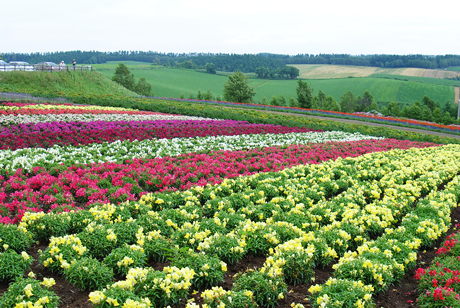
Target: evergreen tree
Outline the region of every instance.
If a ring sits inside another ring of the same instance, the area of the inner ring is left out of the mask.
[[[432,111],[430,110],[428,106],[427,107],[426,105],[422,107],[422,115],[421,119],[425,121],[433,121]]]
[[[401,117],[406,118],[410,118],[410,115],[409,108],[406,104],[401,111],[400,114]]]
[[[278,97],[278,102],[279,106],[285,106],[287,105],[286,100],[286,99],[281,93]]]
[[[249,102],[253,99],[251,98],[257,93],[253,91],[253,87],[250,87],[248,79],[242,72],[236,71],[235,73],[229,76],[227,81],[224,84],[224,99],[227,101],[233,101],[242,103],[245,102]]]
[[[399,117],[400,115],[400,110],[398,102],[390,102],[387,107],[388,109],[389,115],[396,117]]]
[[[134,91],[135,92],[138,94],[146,96],[152,96],[153,94],[151,90],[152,90],[152,85],[148,83],[144,77],[141,77],[137,83],[135,84]]]
[[[269,105],[276,106],[278,106],[278,99],[276,95],[273,95],[269,103]]]
[[[415,101],[411,106],[409,109],[409,118],[414,119],[420,120],[422,117],[422,110],[421,105],[419,101]]]
[[[124,87],[129,90],[134,91],[135,82],[134,75],[130,73],[129,69],[128,68],[125,64],[121,63],[119,63],[117,68],[116,69],[114,74],[112,77],[112,81],[116,82]]]
[[[331,96],[329,96],[331,95],[327,96],[323,105],[324,110],[336,111],[340,111],[340,107],[336,100]]]
[[[438,107],[436,107],[433,112],[433,121],[437,123],[442,123],[443,119],[443,115],[441,109]]]
[[[207,63],[205,67],[207,73],[214,74],[216,74],[216,68],[214,63]]]
[[[296,100],[294,99],[296,98],[290,97],[289,98],[289,106],[292,107],[298,107],[298,104]]]
[[[298,85],[296,89],[297,95],[297,100],[301,108],[305,108],[309,109],[312,108],[313,90],[307,83],[301,80],[298,80]]]
[[[423,105],[428,107],[431,111],[432,112],[434,111],[435,107],[435,102],[426,95],[425,95],[422,100]]]
[[[442,123],[446,125],[449,125],[453,123],[453,120],[449,112],[447,111],[444,115],[442,119]]]
[[[379,110],[378,105],[376,101],[373,101],[369,107],[369,111],[376,111],[378,112]]]
[[[353,112],[353,111],[355,100],[353,93],[350,91],[345,92],[340,98],[341,99],[340,103],[341,111],[344,112]]]

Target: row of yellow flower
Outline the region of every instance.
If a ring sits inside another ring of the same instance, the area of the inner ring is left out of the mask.
[[[444,231],[447,224],[440,221],[422,220],[415,227],[411,223],[422,216],[409,214],[416,199],[436,189],[442,183],[447,182],[459,172],[459,147],[451,145],[443,147],[369,154],[361,157],[336,160],[317,165],[295,167],[278,173],[258,174],[253,176],[228,180],[217,186],[197,187],[185,192],[146,195],[137,203],[130,203],[120,206],[111,205],[95,206],[88,212],[82,222],[86,226],[82,235],[101,231],[109,242],[117,243],[119,236],[115,230],[116,225],[122,223],[135,224],[144,219],[156,226],[163,223],[162,236],[160,230],[149,230],[147,225],[136,226],[137,245],[142,246],[155,240],[171,237],[174,245],[199,249],[206,252],[210,251],[221,237],[235,238],[235,245],[228,248],[242,255],[248,251],[268,255],[266,263],[260,271],[274,277],[282,274],[288,279],[289,273],[285,270],[290,269],[298,258],[311,267],[313,260],[326,262],[343,255],[345,260],[369,253],[381,255],[390,260],[400,250],[406,254],[402,260],[379,263],[363,260],[360,268],[372,274],[372,281],[377,289],[382,289],[394,281],[384,276],[384,272],[394,272],[393,277],[413,261],[414,253],[421,244],[428,245]],[[31,232],[50,232],[50,226],[56,227],[56,223],[73,223],[76,212],[59,215],[29,214],[25,216],[21,225]],[[418,238],[401,241],[384,235],[385,242],[393,244],[386,249],[375,250],[367,239],[370,234],[379,236],[392,230],[391,226],[401,219],[405,229],[418,234]],[[63,265],[58,251],[64,248],[53,244],[67,239],[53,239],[48,248],[51,258]],[[67,244],[78,256],[84,249],[77,239]],[[363,286],[362,304],[368,302],[367,290]],[[344,253],[360,244],[361,248],[355,253]],[[295,221],[295,217],[300,217],[302,222]],[[448,213],[441,211],[446,219]]]

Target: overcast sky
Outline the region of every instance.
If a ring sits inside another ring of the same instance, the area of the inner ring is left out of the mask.
[[[427,55],[460,54],[460,0],[419,1],[399,0],[374,1],[370,0],[283,0],[233,0],[229,1],[209,0],[129,0],[80,0],[76,1],[48,0],[16,0],[2,2],[0,6],[0,53],[10,52],[25,53],[82,50],[110,51],[131,50],[170,52],[254,53],[265,52],[295,55],[299,53],[317,54],[322,53],[371,54],[423,54]]]

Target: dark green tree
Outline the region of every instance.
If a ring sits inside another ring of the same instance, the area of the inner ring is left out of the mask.
[[[320,90],[319,89],[317,96],[315,96],[315,107],[316,109],[325,110],[326,104],[326,94]]]
[[[298,102],[294,99],[296,98],[290,97],[289,98],[289,106],[292,107],[298,107]]]
[[[400,115],[400,110],[398,102],[390,102],[387,107],[389,112],[389,115],[396,117],[399,117]]]
[[[350,91],[345,92],[340,98],[341,99],[340,102],[341,111],[344,112],[353,112],[353,111],[355,100],[353,93]]]
[[[368,90],[365,90],[363,94],[363,97],[358,101],[357,102],[355,106],[355,111],[359,112],[368,111],[369,107],[371,104],[373,100],[373,97]]]
[[[426,95],[425,95],[422,100],[423,105],[426,106],[433,112],[435,108],[435,102]]]
[[[449,125],[453,123],[453,120],[449,112],[447,111],[444,115],[442,119],[442,123],[446,125]]]
[[[298,80],[298,85],[296,89],[297,95],[297,100],[301,108],[305,108],[308,109],[312,108],[313,90],[313,88],[308,85],[307,82],[301,81],[303,80]]]
[[[433,112],[433,121],[437,123],[442,123],[443,117],[443,115],[441,109],[442,108],[436,107]]]
[[[121,63],[119,63],[117,68],[116,69],[114,74],[112,77],[112,81],[116,82],[124,87],[129,90],[134,91],[135,82],[134,75],[130,73],[129,69],[128,68],[125,64]]]
[[[422,111],[421,104],[419,101],[415,101],[411,106],[409,109],[409,118],[413,119],[420,120],[422,116]]]
[[[205,67],[207,73],[214,74],[216,74],[216,68],[214,63],[207,63]]]
[[[208,92],[203,93],[203,99],[208,101],[212,101],[213,99],[213,95],[210,90],[209,88],[207,91]]]
[[[279,106],[287,106],[286,99],[281,93],[278,97],[278,102]]]
[[[432,111],[430,110],[428,106],[427,107],[426,105],[422,107],[422,115],[421,119],[425,121],[433,121]]]
[[[269,103],[269,105],[275,106],[279,106],[279,104],[278,99],[276,95],[273,95]]]
[[[146,96],[152,96],[153,94],[151,90],[152,90],[152,85],[148,83],[144,77],[141,77],[135,85],[134,88],[134,92],[136,92],[138,94]]]
[[[410,115],[409,108],[406,104],[401,111],[400,114],[401,117],[406,118],[410,118]]]
[[[255,72],[258,76],[258,78],[265,79],[269,77],[269,74],[270,70],[268,68],[264,67],[259,67],[257,68],[256,68]]]
[[[203,100],[203,95],[200,89],[199,89],[197,93],[197,100]]]
[[[227,101],[231,101],[243,103],[244,102],[250,102],[256,93],[253,89],[253,87],[250,87],[248,79],[242,72],[236,70],[233,75],[229,75],[228,80],[224,84],[224,99]]]
[[[373,101],[369,107],[369,111],[376,111],[378,112],[379,110],[378,105],[376,101]]]
[[[336,100],[333,97],[329,95],[330,96],[327,96],[323,104],[323,109],[325,110],[336,111],[340,111],[340,107]]]

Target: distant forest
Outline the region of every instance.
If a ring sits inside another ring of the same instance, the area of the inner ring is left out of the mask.
[[[359,55],[337,54],[308,54],[288,55],[265,53],[254,54],[192,53],[165,53],[149,51],[124,51],[110,52],[88,51],[66,51],[68,52],[32,53],[3,53],[3,59],[7,61],[24,61],[34,64],[39,62],[50,61],[57,63],[63,60],[70,64],[74,58],[78,64],[98,64],[110,61],[136,61],[149,62],[155,64],[174,67],[195,68],[193,67],[203,68],[209,63],[214,63],[216,70],[231,72],[238,70],[244,72],[255,72],[257,68],[262,67],[272,70],[278,69],[290,64],[324,64],[347,65],[380,67],[389,68],[403,68],[408,67],[432,69],[441,69],[453,66],[460,66],[460,55],[439,55],[435,56],[425,55]]]

